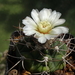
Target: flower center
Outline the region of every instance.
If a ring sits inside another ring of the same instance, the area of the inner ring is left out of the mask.
[[[39,23],[37,29],[38,32],[45,34],[49,33],[52,28],[52,24],[51,26],[50,22],[46,21],[42,21],[40,22]]]

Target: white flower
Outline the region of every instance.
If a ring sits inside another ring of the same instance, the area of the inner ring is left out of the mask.
[[[61,15],[61,13],[55,11],[54,9],[53,13],[51,9],[49,9],[44,8],[40,11],[33,9],[31,12],[31,17],[33,18],[27,17],[26,18],[22,20],[22,22],[25,26],[24,25],[23,32],[26,34],[24,35],[30,36],[34,34],[34,38],[35,36],[36,40],[37,38],[40,43],[44,43],[48,40],[50,40],[50,39],[58,36],[59,34],[64,33],[68,33],[68,31],[69,29],[63,26],[56,27],[59,25],[63,24],[65,21],[65,19],[59,19]]]

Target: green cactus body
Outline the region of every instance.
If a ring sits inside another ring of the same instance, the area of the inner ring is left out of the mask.
[[[23,36],[23,39],[18,42],[14,44],[14,47],[12,51],[15,51],[16,57],[20,57],[24,56],[24,61],[23,59],[24,63],[23,65],[22,67],[22,63],[19,63],[18,65],[20,69],[23,69],[23,66],[24,66],[26,70],[32,73],[39,73],[44,71],[49,72],[53,72],[59,69],[63,69],[65,65],[63,60],[62,57],[66,55],[68,50],[68,48],[65,43],[64,43],[57,38],[49,40],[44,44],[37,43],[39,42],[37,40],[32,37],[34,36]]]

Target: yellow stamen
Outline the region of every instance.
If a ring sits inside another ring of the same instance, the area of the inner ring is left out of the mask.
[[[41,33],[45,34],[49,33],[52,28],[52,24],[51,26],[50,22],[46,21],[42,21],[38,24],[37,29],[37,31]]]

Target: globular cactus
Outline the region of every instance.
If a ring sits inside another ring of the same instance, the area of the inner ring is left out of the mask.
[[[34,75],[34,74],[36,75],[43,74],[43,73],[48,75],[48,73],[53,72],[57,70],[64,69],[62,68],[66,67],[66,63],[67,63],[72,66],[68,61],[68,59],[67,61],[68,57],[74,49],[72,49],[73,47],[71,43],[70,45],[71,41],[70,38],[73,38],[73,36],[68,34],[62,34],[59,36],[53,39],[48,40],[46,43],[42,44],[37,41],[38,40],[34,38],[32,34],[32,36],[25,36],[23,32],[21,31],[14,31],[16,32],[12,33],[10,40],[10,44],[9,49],[7,56],[7,62],[6,75],[12,75],[10,74],[9,74],[11,70],[16,69],[20,74],[24,71],[23,70],[30,72],[26,75],[30,74]]]
[[[25,26],[23,28],[19,27],[20,30],[16,31],[13,33],[12,34],[10,39],[10,43],[9,50],[7,56],[7,62],[6,75],[14,75],[15,72],[15,75],[31,75],[29,74],[36,75],[49,75],[57,70],[61,70],[65,68],[64,72],[66,69],[66,64],[68,64],[72,67],[74,68],[74,67],[71,63],[72,60],[70,56],[73,52],[74,54],[75,49],[74,44],[75,44],[75,40],[73,36],[69,34],[68,35],[69,30],[68,28],[63,26],[58,26],[64,23],[65,21],[65,19],[59,19],[61,15],[61,13],[60,12],[56,12],[54,9],[53,13],[51,9],[44,8],[40,11],[37,9],[33,9],[31,12],[31,17],[29,17],[27,16],[24,20],[23,18],[22,22]]]

